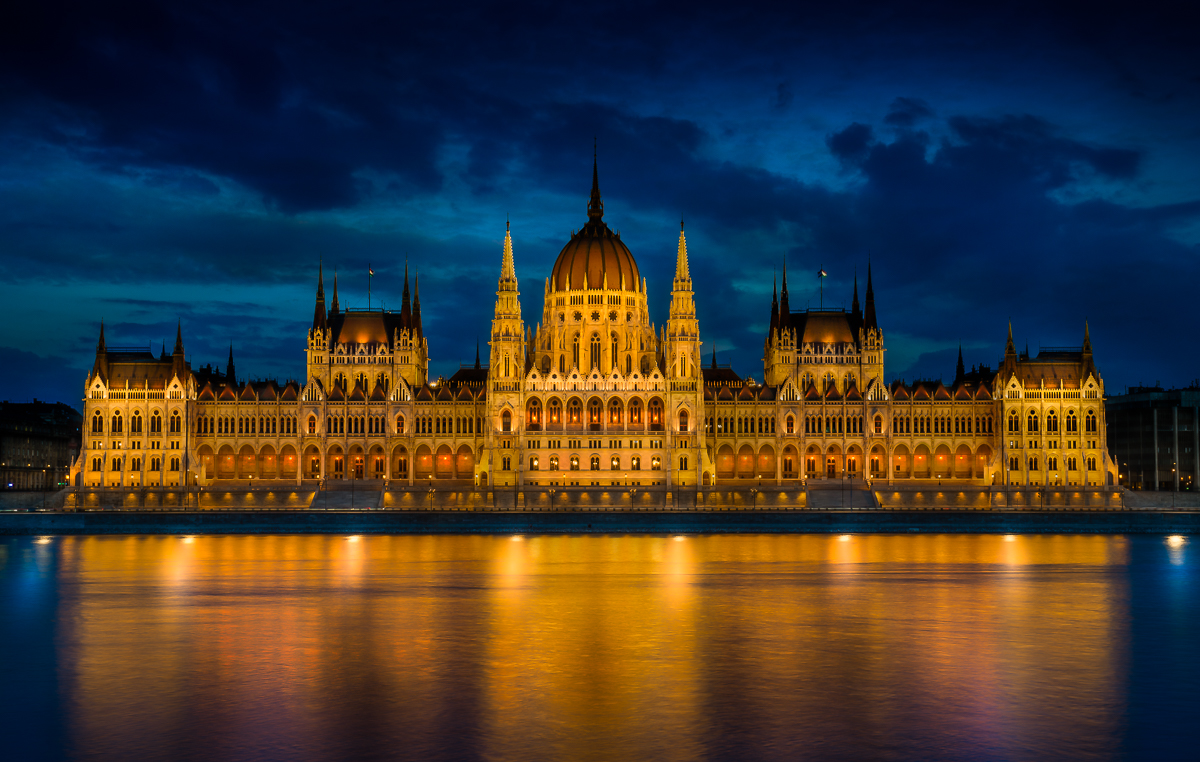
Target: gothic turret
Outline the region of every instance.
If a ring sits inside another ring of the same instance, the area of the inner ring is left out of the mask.
[[[108,371],[107,352],[105,336],[104,323],[102,319],[101,323],[95,361],[92,373],[92,377],[100,377],[106,384],[108,379]]]
[[[182,340],[181,325],[181,321],[177,325],[177,336],[172,356],[174,376],[183,382],[187,372],[184,347]]]
[[[698,379],[700,375],[698,366],[701,361],[698,321],[696,315],[694,296],[690,274],[684,225],[681,221],[670,311],[664,334],[665,343],[662,349],[662,358],[665,362],[665,370],[668,377],[679,379]]]
[[[330,317],[339,314],[338,288],[337,283],[337,274],[335,269],[334,282],[334,286],[332,299],[332,303],[330,309]]]
[[[876,314],[876,310],[873,286],[871,264],[868,262],[868,277],[865,297],[864,326],[867,330],[878,329]]]
[[[226,383],[232,387],[236,387],[237,383],[232,348],[232,342],[230,345],[226,373]]]
[[[410,299],[408,263],[406,259],[404,277],[404,282],[402,294],[401,321],[401,325],[405,328],[411,330],[412,324],[412,312]]]
[[[327,325],[327,315],[325,297],[323,287],[323,262],[319,266],[319,271],[314,314],[313,329],[325,331]]]

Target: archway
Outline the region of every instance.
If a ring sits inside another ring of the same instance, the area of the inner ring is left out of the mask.
[[[295,479],[297,473],[298,463],[295,449],[291,444],[283,446],[280,451],[278,457],[278,470],[279,478],[288,479]]]
[[[969,447],[965,444],[961,444],[955,449],[953,464],[955,479],[968,479],[972,478],[973,470],[973,460],[972,453]]]
[[[474,479],[475,460],[474,455],[470,447],[464,444],[458,450],[455,456],[455,476],[459,479]]]
[[[409,475],[409,453],[403,445],[393,448],[392,455],[392,477],[398,479],[407,479]]]
[[[728,445],[722,445],[718,450],[715,464],[717,477],[721,479],[733,478],[735,473],[735,463],[733,449]]]
[[[987,474],[987,469],[993,465],[994,452],[989,445],[983,444],[977,449],[974,462],[975,478],[985,478]]]
[[[362,447],[358,445],[352,445],[349,449],[347,455],[347,474],[348,478],[359,480],[366,478],[367,470],[366,456]]]
[[[817,446],[811,445],[806,451],[804,459],[804,471],[806,478],[814,478],[818,476],[824,466],[822,462],[821,451]]]
[[[894,448],[892,456],[892,469],[893,473],[896,478],[910,478],[913,473],[913,467],[914,457],[903,443]]]
[[[949,448],[946,444],[941,444],[937,446],[932,463],[935,478],[951,478],[953,471],[953,456]]]
[[[448,445],[443,444],[437,450],[435,462],[435,478],[442,479],[450,479],[454,477],[454,460],[453,453]]]
[[[345,479],[347,468],[345,454],[340,445],[335,444],[329,448],[326,455],[325,476],[328,479]]]
[[[278,468],[276,453],[273,446],[266,444],[260,450],[258,456],[258,473],[261,478],[266,479],[272,479],[277,478]]]
[[[844,475],[845,469],[841,449],[837,444],[833,444],[828,447],[825,454],[824,472],[825,478],[839,478]]]
[[[321,457],[319,449],[314,445],[310,445],[305,448],[302,463],[302,470],[303,478],[312,479],[317,479],[321,477]]]
[[[370,448],[367,458],[367,468],[368,478],[377,479],[385,479],[387,476],[387,457],[383,449],[380,445],[376,444]]]
[[[417,480],[426,480],[433,474],[434,470],[433,453],[427,445],[420,445],[416,451],[413,465],[414,471],[414,475]]]
[[[782,456],[782,463],[781,465],[783,478],[797,478],[799,474],[799,457],[796,448],[790,444],[785,447]]]
[[[932,473],[932,457],[927,446],[923,444],[919,444],[916,448],[913,456],[912,473],[913,478],[929,478]]]
[[[744,444],[739,448],[736,466],[738,478],[753,478],[755,471],[755,454],[750,445]]]
[[[197,451],[197,465],[200,476],[204,479],[211,479],[216,477],[216,456],[210,446],[206,444],[199,447]]]
[[[847,448],[845,462],[845,471],[847,476],[851,478],[860,478],[863,474],[863,461],[861,448],[857,445],[852,445]]]
[[[870,454],[869,463],[867,464],[868,472],[872,478],[886,478],[886,455],[884,449],[881,445],[874,445],[871,450]]]
[[[769,478],[773,479],[775,477],[776,463],[774,448],[769,445],[764,445],[759,450],[757,468],[759,478]]]
[[[250,479],[256,475],[257,458],[253,448],[247,444],[242,446],[236,458],[237,478],[242,479]]]

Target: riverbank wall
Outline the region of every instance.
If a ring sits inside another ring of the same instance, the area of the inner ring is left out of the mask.
[[[365,511],[359,510],[211,511],[201,510],[145,511],[109,511],[0,513],[0,535],[54,535],[75,534],[118,535],[267,534],[587,534],[864,533],[1141,534],[1191,534],[1200,530],[1200,511],[1074,511],[1007,510],[835,511],[622,511],[600,512],[556,511]]]

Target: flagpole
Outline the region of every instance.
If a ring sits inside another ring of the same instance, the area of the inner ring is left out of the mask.
[[[368,268],[369,272],[368,283],[368,309],[371,310],[371,283],[373,274],[373,270],[369,262]]]

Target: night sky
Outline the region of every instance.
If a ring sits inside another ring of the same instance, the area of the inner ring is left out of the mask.
[[[959,344],[968,366],[1000,359],[1010,318],[1019,348],[1081,344],[1085,318],[1110,394],[1139,383],[1187,384],[1197,376],[1200,216],[1200,18],[1192,5],[1027,5],[827,3],[815,6],[559,3],[540,5],[402,4],[129,4],[120,6],[8,3],[0,21],[0,266],[5,319],[0,322],[0,398],[79,401],[103,318],[109,345],[170,345],[179,319],[192,366],[224,362],[231,341],[241,377],[301,378],[319,260],[338,272],[342,305],[367,306],[367,263],[374,265],[374,304],[399,309],[405,257],[418,273],[433,375],[450,374],[487,338],[508,215],[527,323],[540,319],[544,279],[571,232],[585,223],[594,138],[608,224],[621,231],[648,280],[654,321],[665,321],[680,218],[685,219],[704,349],[758,380],[774,275],[787,263],[793,308],[818,305],[816,271],[825,267],[825,306],[849,305],[856,268],[862,289],[870,256],[890,378],[952,378]]]

